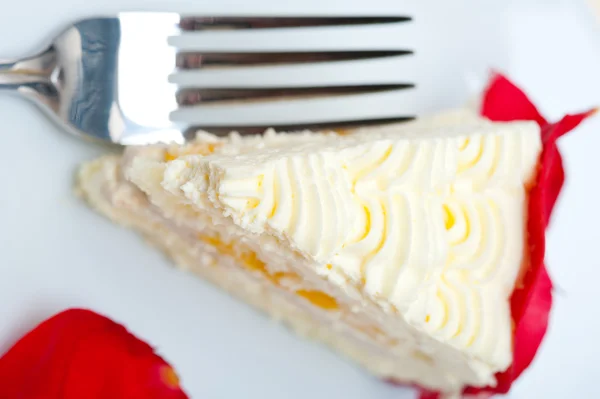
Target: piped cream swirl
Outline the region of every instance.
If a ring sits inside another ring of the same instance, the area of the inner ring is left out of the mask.
[[[412,131],[341,137],[323,137],[313,143],[269,145],[267,138],[263,147],[235,154],[185,157],[168,163],[163,184],[173,190],[181,190],[189,201],[205,208],[217,209],[254,234],[269,233],[319,265],[319,273],[327,276],[332,265],[336,273],[342,273],[367,296],[391,312],[399,312],[410,324],[500,370],[506,369],[511,363],[511,327],[508,300],[524,257],[527,188],[535,174],[541,146],[539,128],[534,123],[483,123],[465,127],[455,127],[447,132],[435,130],[419,134]]]

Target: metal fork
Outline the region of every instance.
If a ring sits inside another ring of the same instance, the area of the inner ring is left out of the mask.
[[[17,61],[0,63],[0,89],[13,90],[33,100],[69,131],[81,136],[124,145],[172,141],[181,142],[198,129],[219,132],[233,130],[251,133],[270,127],[292,130],[304,127],[319,127],[391,122],[412,117],[418,112],[419,104],[411,93],[405,102],[398,106],[398,114],[366,120],[348,114],[332,121],[309,111],[297,116],[292,120],[276,111],[271,114],[269,120],[252,120],[253,108],[235,122],[229,109],[265,101],[280,103],[291,99],[364,94],[395,90],[409,90],[415,85],[410,81],[368,84],[298,84],[257,86],[246,80],[230,81],[228,85],[215,87],[214,82],[200,79],[203,73],[234,68],[266,68],[267,74],[271,65],[339,62],[411,56],[410,48],[384,49],[305,51],[273,49],[265,51],[202,51],[197,46],[197,39],[207,32],[239,30],[265,31],[277,34],[287,29],[325,27],[340,27],[353,25],[410,24],[408,16],[376,17],[317,17],[285,18],[185,17],[170,13],[121,13],[117,17],[88,19],[78,22],[58,36],[50,47],[36,56]]]

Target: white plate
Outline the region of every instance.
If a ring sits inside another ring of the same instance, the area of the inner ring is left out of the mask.
[[[0,161],[0,352],[4,351],[15,339],[43,318],[70,306],[90,307],[126,324],[132,331],[152,343],[180,372],[184,386],[193,398],[316,398],[410,398],[413,393],[383,384],[319,346],[301,340],[207,284],[168,267],[170,263],[131,232],[117,227],[92,212],[72,196],[72,174],[79,163],[101,154],[101,150],[63,134],[28,103],[9,96],[0,96],[0,127],[3,144]],[[561,142],[569,178],[548,237],[548,263],[559,288],[550,332],[534,364],[516,385],[511,398],[531,398],[600,397],[600,371],[595,359],[600,358],[600,317],[597,307],[600,261],[597,254],[599,217],[597,177],[600,141],[600,118],[595,119]],[[550,118],[600,103],[600,35],[575,2],[559,1],[519,6],[504,26],[489,1],[472,1],[469,8],[448,15],[444,25],[431,27],[433,33],[442,37],[446,29],[459,26],[470,35],[457,59],[477,75],[488,62],[507,68],[511,77],[527,89]],[[161,9],[161,3],[138,0],[82,1],[74,0],[29,0],[3,5],[0,15],[0,54],[12,57],[37,48],[44,39],[74,17],[124,9]],[[314,11],[339,8],[360,10],[359,2],[307,1],[291,6],[266,0],[238,6],[213,0],[212,4],[191,6],[185,2],[171,2],[170,10],[222,11],[247,10]],[[397,0],[369,2],[369,10],[399,8]],[[438,10],[442,2],[424,1],[431,10]]]

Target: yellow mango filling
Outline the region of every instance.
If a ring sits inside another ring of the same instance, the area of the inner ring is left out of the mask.
[[[314,305],[323,309],[328,310],[338,310],[339,308],[336,300],[332,297],[320,291],[308,290],[297,290],[296,294],[306,299]]]
[[[292,272],[270,272],[267,268],[265,263],[259,259],[256,253],[247,248],[242,245],[224,242],[220,238],[213,236],[200,234],[198,239],[215,248],[220,254],[232,257],[242,266],[249,271],[258,272],[275,285],[284,288],[281,284],[282,279],[290,279],[297,282],[301,281],[300,276]],[[331,296],[321,291],[304,289],[297,289],[295,294],[305,299],[315,306],[324,310],[331,311],[336,311],[342,309],[337,301]],[[364,326],[356,325],[355,328],[371,338],[386,337],[386,333],[376,326],[370,325]],[[388,342],[391,346],[396,343],[396,340],[392,340]],[[327,265],[327,269],[331,269],[332,265]]]
[[[296,273],[288,272],[270,272],[267,268],[265,263],[259,259],[256,253],[240,245],[235,245],[232,243],[227,243],[214,236],[204,235],[200,234],[199,239],[209,245],[213,246],[220,254],[233,257],[237,262],[248,270],[258,272],[275,285],[281,286],[280,281],[285,278],[299,281],[300,277]],[[296,291],[297,295],[304,298],[314,305],[325,310],[338,310],[339,306],[334,298],[324,292],[311,290],[301,290]]]
[[[189,155],[201,155],[206,156],[212,154],[216,149],[223,144],[217,143],[199,143],[197,144],[192,144],[188,146],[182,148],[174,147],[171,149],[165,151],[164,157],[164,161],[167,162],[172,161],[182,156]]]

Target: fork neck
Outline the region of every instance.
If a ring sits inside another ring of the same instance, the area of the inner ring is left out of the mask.
[[[52,87],[51,76],[56,64],[56,59],[54,50],[50,48],[38,55],[19,60],[9,61],[0,60],[0,90],[10,90],[25,91],[34,90],[39,93],[46,91]]]

